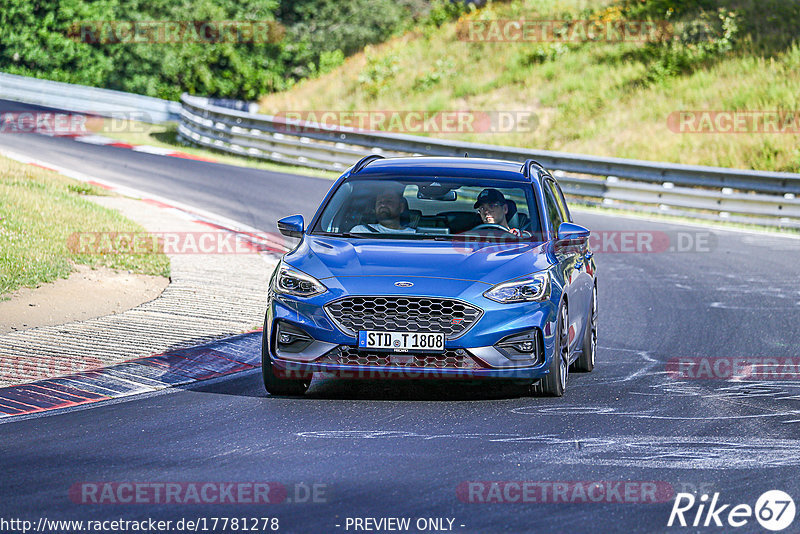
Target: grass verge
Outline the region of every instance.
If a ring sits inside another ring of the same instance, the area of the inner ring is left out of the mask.
[[[695,133],[677,128],[669,121],[680,111],[800,111],[800,43],[786,43],[797,32],[781,22],[800,12],[796,2],[774,2],[762,7],[753,0],[708,0],[704,2],[676,2],[664,0],[514,0],[491,3],[439,27],[419,28],[348,58],[343,65],[320,77],[302,81],[288,91],[266,95],[259,101],[262,113],[318,111],[360,112],[377,111],[501,111],[533,113],[535,120],[486,131],[464,129],[450,133],[429,133],[433,137],[605,156],[748,169],[800,172],[800,150],[795,133]],[[673,6],[683,6],[687,19],[675,28],[683,28],[674,42],[655,44],[635,42],[498,42],[465,40],[465,28],[474,23],[508,20],[622,20],[623,16],[669,18]],[[787,39],[765,51],[752,40],[766,31],[748,30],[760,12],[766,27]],[[741,6],[720,12],[699,9],[700,4]],[[624,5],[650,9],[644,14],[622,10]]]
[[[164,255],[130,255],[120,254],[96,255],[74,254],[68,247],[68,236],[80,232],[145,232],[143,228],[115,211],[93,203],[88,197],[93,195],[104,196],[109,194],[103,190],[62,176],[54,172],[0,157],[0,296],[22,287],[33,287],[69,276],[75,263],[94,267],[101,266],[143,274],[169,276],[170,268],[169,259]]]

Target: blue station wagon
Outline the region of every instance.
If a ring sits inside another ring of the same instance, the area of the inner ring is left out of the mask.
[[[422,157],[390,158],[373,155],[363,158],[336,181],[308,225],[299,214],[279,220],[280,233],[300,239],[296,247],[283,257],[271,278],[263,333],[262,368],[265,387],[273,395],[302,395],[308,388],[314,372],[322,371],[345,377],[506,379],[530,384],[533,392],[562,397],[570,369],[587,373],[594,368],[597,342],[597,270],[589,244],[589,230],[573,223],[565,198],[556,180],[543,166],[532,160],[521,163],[488,159]]]

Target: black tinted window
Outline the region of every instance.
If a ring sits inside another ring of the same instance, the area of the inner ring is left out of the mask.
[[[553,232],[557,232],[560,224],[565,221],[555,195],[552,181],[546,180],[543,185],[545,204],[547,212],[547,217],[552,225]]]
[[[549,182],[554,191],[555,198],[559,206],[560,210],[562,214],[562,221],[566,222],[572,220],[569,211],[565,198],[561,189],[558,183],[553,181],[554,182]]]

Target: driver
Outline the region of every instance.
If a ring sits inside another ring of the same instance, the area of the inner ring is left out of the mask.
[[[403,195],[404,190],[404,186],[400,186],[388,187],[379,193],[376,198],[375,205],[375,215],[378,222],[375,224],[362,224],[350,229],[354,233],[415,233],[416,229],[402,224],[400,217],[406,206]]]
[[[478,210],[484,224],[490,224],[502,226],[509,232],[516,236],[523,236],[522,232],[516,228],[511,228],[507,220],[508,205],[504,196],[501,192],[493,188],[487,188],[480,193],[473,207]]]

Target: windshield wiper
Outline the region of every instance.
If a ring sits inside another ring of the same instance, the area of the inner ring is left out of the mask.
[[[401,240],[426,240],[447,241],[452,240],[452,235],[432,234],[391,233],[349,233],[317,232],[312,235],[318,235],[328,237],[355,238],[360,239],[378,239]]]
[[[318,232],[314,235],[319,235],[327,237],[333,237],[352,238],[365,239],[369,238],[369,235],[365,234],[344,232],[346,233],[321,232]],[[374,235],[379,235],[378,233]]]
[[[424,240],[447,241],[451,241],[453,237],[449,234],[444,235],[442,234],[416,234],[419,240]]]

